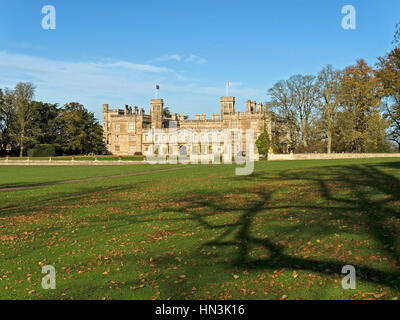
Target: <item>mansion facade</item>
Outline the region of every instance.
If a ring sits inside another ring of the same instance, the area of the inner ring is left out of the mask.
[[[164,99],[151,99],[150,104],[150,113],[146,114],[144,109],[126,105],[124,109],[110,109],[108,104],[103,104],[103,128],[107,149],[111,153],[117,155],[134,155],[142,154],[148,156],[156,154],[181,155],[212,154],[228,152],[234,156],[239,153],[244,154],[249,147],[249,142],[254,148],[254,152],[258,155],[254,142],[263,131],[267,130],[272,141],[275,145],[279,145],[283,152],[288,152],[289,138],[284,120],[267,111],[267,106],[250,100],[246,101],[246,112],[235,112],[235,97],[220,97],[221,109],[220,114],[212,114],[211,119],[206,119],[205,114],[196,115],[194,120],[187,120],[183,114],[164,114]]]

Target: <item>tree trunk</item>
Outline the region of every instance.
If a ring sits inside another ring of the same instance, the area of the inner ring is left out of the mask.
[[[330,154],[331,152],[331,151],[332,135],[330,131],[327,131],[327,153]]]
[[[19,157],[22,158],[23,156],[23,146],[21,143],[20,149],[20,153]]]

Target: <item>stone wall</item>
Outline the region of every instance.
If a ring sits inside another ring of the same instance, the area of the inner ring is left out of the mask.
[[[368,158],[372,158],[395,157],[400,157],[400,153],[342,153],[320,154],[316,153],[302,154],[296,154],[290,153],[292,154],[268,154],[268,160],[272,161],[281,160],[307,160],[330,159],[349,159]]]

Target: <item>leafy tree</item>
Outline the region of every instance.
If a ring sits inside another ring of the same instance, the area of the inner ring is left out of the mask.
[[[380,57],[377,65],[377,69],[375,72],[377,78],[379,82],[379,89],[378,93],[380,97],[384,99],[385,114],[386,118],[390,121],[389,125],[388,138],[398,144],[398,148],[400,152],[400,48],[396,48],[384,57]]]
[[[32,105],[35,111],[33,115],[33,120],[35,124],[36,128],[35,133],[36,135],[34,140],[39,144],[54,144],[58,128],[56,120],[60,111],[57,104],[46,103],[42,102],[34,101],[33,100]]]
[[[3,141],[3,132],[5,124],[5,104],[3,91],[0,88],[0,152],[2,151]]]
[[[320,115],[320,119],[319,124],[326,136],[327,142],[327,154],[331,153],[332,145],[332,134],[334,122],[334,118],[337,110],[339,106],[340,82],[340,71],[333,69],[332,65],[328,65],[319,72],[318,77],[317,83],[319,88],[321,100],[319,106]]]
[[[0,109],[1,114],[0,116],[2,120],[1,129],[2,130],[1,135],[1,140],[0,149],[2,149],[2,152],[6,151],[9,147],[13,148],[16,145],[12,138],[12,124],[14,123],[15,119],[13,100],[14,100],[14,91],[6,88],[2,94],[2,105]]]
[[[338,118],[337,124],[339,127],[337,131],[342,144],[342,148],[347,151],[356,152],[367,152],[367,147],[371,141],[381,140],[382,130],[374,131],[369,130],[371,125],[371,119],[376,122],[378,127],[385,127],[387,124],[380,114],[380,109],[381,101],[377,95],[377,80],[371,67],[363,60],[358,60],[356,65],[348,67],[344,70],[340,90],[341,91],[340,100],[341,106],[343,110],[341,115]]]
[[[18,83],[13,91],[9,93],[12,98],[12,102],[11,111],[13,114],[13,120],[10,124],[10,132],[12,137],[16,143],[19,149],[19,154],[22,158],[26,143],[33,141],[35,135],[34,116],[35,110],[32,101],[35,91],[35,86],[31,83]]]
[[[57,118],[58,132],[56,142],[57,147],[64,153],[73,154],[78,154],[101,153],[105,150],[105,147],[103,139],[103,129],[95,118],[93,113],[84,108],[84,106],[76,102],[72,102],[64,105]]]
[[[265,155],[267,155],[269,151],[271,143],[269,136],[269,135],[266,129],[264,129],[263,133],[259,136],[255,143],[259,153]]]
[[[171,117],[171,113],[168,107],[167,107],[163,109],[163,116],[169,118]]]

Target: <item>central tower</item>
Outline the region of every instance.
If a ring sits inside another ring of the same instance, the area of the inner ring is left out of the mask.
[[[162,128],[163,108],[163,99],[151,99],[150,106],[151,126],[158,129]]]

